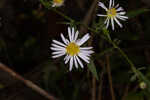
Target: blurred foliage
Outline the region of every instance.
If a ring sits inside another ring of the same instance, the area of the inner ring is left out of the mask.
[[[138,9],[140,10],[131,11],[127,13],[127,16],[130,18],[132,18],[142,14],[146,12],[149,12],[150,10],[150,9]]]
[[[4,85],[2,84],[0,84],[0,89],[4,88]]]
[[[96,70],[96,66],[95,66],[93,61],[91,60],[90,64],[87,65],[89,69],[95,77],[98,81],[99,80],[98,75]]]

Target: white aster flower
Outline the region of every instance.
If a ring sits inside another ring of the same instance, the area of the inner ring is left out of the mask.
[[[112,31],[113,29],[114,31],[114,21],[122,28],[123,27],[121,23],[118,21],[121,20],[125,21],[125,20],[129,18],[126,16],[125,15],[126,13],[122,7],[119,7],[119,4],[115,5],[114,0],[110,0],[109,4],[109,8],[105,8],[107,7],[101,2],[98,3],[99,6],[103,8],[106,12],[108,14],[105,15],[101,14],[97,14],[97,16],[101,16],[106,17],[106,19],[104,23],[105,25],[106,23],[106,27],[107,29],[110,23],[111,20]]]
[[[60,42],[56,40],[53,40],[53,43],[50,45],[52,45],[51,50],[55,51],[53,52],[52,53],[52,58],[56,58],[61,56],[66,55],[64,58],[65,63],[66,65],[69,61],[69,70],[71,71],[73,67],[74,64],[77,69],[78,67],[78,63],[82,68],[84,67],[82,62],[81,59],[87,63],[89,63],[90,57],[89,59],[90,55],[94,52],[90,49],[92,49],[92,47],[79,47],[82,45],[87,41],[90,37],[88,33],[81,38],[82,39],[77,39],[78,37],[79,32],[77,30],[76,32],[74,28],[72,28],[68,27],[68,31],[69,39],[66,39],[63,35],[62,33],[61,36],[63,43]]]
[[[52,0],[52,7],[59,7],[63,5],[64,4],[64,0]]]

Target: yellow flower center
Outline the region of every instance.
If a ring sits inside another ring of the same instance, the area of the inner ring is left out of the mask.
[[[64,0],[53,0],[54,3],[61,4],[63,1]]]
[[[73,56],[79,53],[80,50],[78,45],[73,42],[72,43],[68,43],[70,44],[66,47],[66,51],[69,55]]]
[[[117,13],[116,9],[114,8],[112,8],[107,11],[107,16],[110,17],[115,17]]]

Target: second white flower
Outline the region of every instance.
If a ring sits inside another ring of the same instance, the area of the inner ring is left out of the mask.
[[[115,5],[114,0],[110,0],[109,3],[109,7],[108,8],[101,2],[98,3],[99,6],[103,8],[106,12],[108,14],[105,15],[101,14],[97,14],[97,16],[101,16],[106,17],[106,19],[104,23],[105,25],[106,23],[106,27],[107,29],[109,25],[111,22],[112,30],[114,30],[114,20],[122,29],[123,25],[118,21],[121,20],[125,21],[125,20],[129,18],[126,16],[125,15],[126,13],[122,7],[119,7],[119,4]]]

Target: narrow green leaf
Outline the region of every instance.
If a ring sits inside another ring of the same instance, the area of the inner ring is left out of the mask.
[[[52,4],[51,3],[50,1],[42,0],[40,0],[41,4],[45,6],[46,8],[50,8]]]
[[[93,61],[91,61],[89,65],[88,63],[88,66],[89,70],[90,70],[97,80],[99,80],[98,77],[95,65]]]
[[[150,11],[150,9],[146,9],[144,8],[142,9],[136,10],[128,12],[127,15],[129,18],[132,18],[137,16],[143,13]]]

